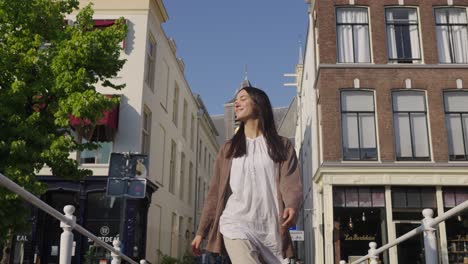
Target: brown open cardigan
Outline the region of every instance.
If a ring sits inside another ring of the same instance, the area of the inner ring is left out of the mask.
[[[198,229],[196,234],[200,235],[208,240],[206,250],[215,253],[226,253],[222,236],[219,230],[219,221],[229,197],[232,193],[229,183],[230,173],[232,158],[226,158],[226,154],[230,146],[229,142],[221,147],[216,160],[208,194],[205,201]],[[279,230],[282,240],[282,248],[283,256],[290,258],[294,256],[293,244],[288,229],[280,226],[284,221],[282,217],[284,208],[295,208],[297,213],[303,197],[303,189],[299,166],[295,151],[290,141],[283,137],[282,139],[287,151],[287,160],[279,164],[279,173],[276,179],[277,186],[279,186],[277,193],[279,208],[280,230]]]

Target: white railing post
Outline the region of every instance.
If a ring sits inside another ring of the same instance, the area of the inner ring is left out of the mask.
[[[63,230],[60,241],[60,254],[59,263],[62,264],[67,264],[71,263],[73,240],[72,226],[62,221],[61,220],[60,225],[60,226]],[[73,214],[75,210],[75,206],[68,205],[64,207],[65,217],[69,218],[71,221],[75,222],[76,218]]]
[[[436,229],[431,226],[431,224],[433,220],[433,210],[431,209],[424,209],[422,212],[424,218],[422,221],[422,223],[424,227],[424,247],[426,264],[437,264],[438,262],[437,241],[435,233]]]
[[[378,264],[378,256],[374,253],[376,252],[377,244],[376,242],[370,242],[369,244],[369,248],[368,253],[370,256],[370,264]]]
[[[111,255],[112,259],[111,264],[119,264],[121,263],[121,259],[119,255],[113,252],[111,252]],[[121,243],[118,237],[113,240],[113,245],[114,249],[120,252],[120,249]]]

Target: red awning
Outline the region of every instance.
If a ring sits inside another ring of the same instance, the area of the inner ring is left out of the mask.
[[[106,27],[110,26],[115,24],[115,19],[110,19],[106,20],[94,20],[94,26],[95,28]]]
[[[103,125],[113,129],[117,130],[118,126],[119,108],[118,106],[113,109],[108,111],[105,111],[102,118],[96,122],[96,125]],[[89,125],[91,124],[90,120],[86,119],[84,120],[81,118],[70,115],[70,125],[76,127],[76,126],[85,125]]]
[[[96,125],[93,130],[89,136],[89,139],[95,141],[112,141],[114,135],[118,128],[119,112],[119,105],[110,110],[104,112],[103,117],[96,122]],[[91,123],[91,121],[87,119],[84,120],[81,118],[70,115],[70,124],[72,127],[89,126]],[[109,97],[113,95],[105,95]]]

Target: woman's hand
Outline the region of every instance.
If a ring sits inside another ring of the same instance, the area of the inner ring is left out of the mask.
[[[201,235],[196,235],[191,244],[192,248],[192,251],[193,255],[198,256],[202,255],[202,251],[200,247],[203,239]]]
[[[282,225],[283,227],[288,228],[294,225],[296,221],[296,210],[293,208],[285,208],[283,214],[283,219],[284,221]]]

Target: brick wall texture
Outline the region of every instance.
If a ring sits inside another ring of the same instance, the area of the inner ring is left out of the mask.
[[[430,135],[431,159],[437,162],[448,162],[448,151],[443,98],[443,90],[456,89],[456,80],[460,78],[463,82],[463,88],[468,88],[468,65],[458,67],[446,68],[438,66],[438,60],[435,30],[434,7],[447,6],[447,0],[404,0],[404,6],[416,6],[419,10],[420,25],[424,67],[419,65],[403,68],[393,64],[388,64],[385,23],[385,7],[392,6],[398,6],[398,0],[355,0],[355,6],[365,6],[369,8],[371,38],[373,61],[376,66],[358,68],[354,67],[321,67],[318,74],[317,87],[319,95],[319,103],[321,108],[320,123],[322,127],[323,161],[342,161],[340,98],[340,90],[354,87],[354,79],[359,78],[361,88],[375,90],[378,144],[381,160],[385,162],[395,161],[395,153],[393,129],[392,90],[399,89],[405,89],[405,79],[412,79],[412,89],[425,90],[427,95],[428,126]],[[349,0],[317,0],[316,5],[318,34],[319,58],[320,64],[336,64],[336,28],[335,7],[349,5]],[[468,6],[468,0],[453,0],[454,6]],[[378,65],[394,65],[395,67],[378,68]]]

